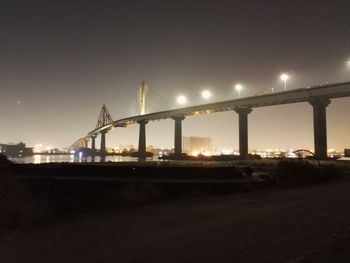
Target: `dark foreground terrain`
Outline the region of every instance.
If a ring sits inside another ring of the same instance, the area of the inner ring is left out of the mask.
[[[350,262],[350,178],[344,178],[338,181],[287,189],[280,188],[222,196],[211,196],[188,200],[182,200],[145,206],[123,208],[113,212],[90,213],[76,216],[57,225],[29,230],[2,230],[0,234],[0,263],[31,262],[132,262],[136,263],[157,262],[316,262]]]

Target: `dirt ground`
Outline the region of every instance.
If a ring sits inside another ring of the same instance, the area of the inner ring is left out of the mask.
[[[335,182],[319,185],[296,187],[288,189],[270,189],[224,196],[210,196],[187,200],[182,200],[139,207],[130,207],[107,213],[89,214],[80,215],[50,227],[27,230],[0,231],[0,263],[31,262],[35,263],[44,262],[130,262],[134,263],[165,262],[279,262],[297,263],[312,262],[350,262],[350,178]]]

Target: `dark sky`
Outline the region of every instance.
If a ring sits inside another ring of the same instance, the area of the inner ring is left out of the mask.
[[[23,141],[30,145],[38,143],[61,147],[69,146],[72,142],[94,128],[101,105],[105,102],[115,120],[128,116],[142,79],[146,81],[154,97],[152,101],[159,101],[168,108],[176,107],[175,98],[180,93],[188,96],[191,105],[201,103],[199,92],[205,87],[209,87],[214,95],[213,101],[238,97],[232,86],[239,81],[244,87],[242,97],[281,89],[283,85],[279,79],[281,72],[286,72],[292,77],[288,82],[288,89],[350,79],[350,68],[346,63],[350,58],[350,2],[334,0],[274,1],[150,1],[53,1],[3,0],[0,4],[0,121],[1,125],[0,142],[16,142]],[[255,109],[249,117],[250,148],[274,148],[278,147],[313,148],[312,119],[311,105],[299,104]],[[221,148],[238,148],[238,121],[235,112],[229,112],[200,117],[188,117],[183,124],[183,135],[213,136],[215,145]],[[350,98],[334,100],[328,108],[329,147],[339,148],[350,147],[350,124],[347,114],[350,108]],[[171,147],[173,143],[173,121],[168,120],[147,124],[147,134],[148,144]],[[108,147],[120,144],[137,144],[138,126],[114,130],[107,138]]]

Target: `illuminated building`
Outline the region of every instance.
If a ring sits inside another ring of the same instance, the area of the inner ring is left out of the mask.
[[[188,137],[184,136],[182,141],[183,145],[182,144],[183,152],[189,155],[199,155],[197,154],[211,155],[213,147],[212,146],[212,138],[208,137],[202,137],[194,136]]]

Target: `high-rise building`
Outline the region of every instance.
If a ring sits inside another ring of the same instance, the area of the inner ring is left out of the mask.
[[[183,152],[189,155],[207,154],[211,154],[213,149],[212,142],[212,138],[208,137],[191,136],[189,137],[184,136],[182,140],[183,146],[182,144]]]

